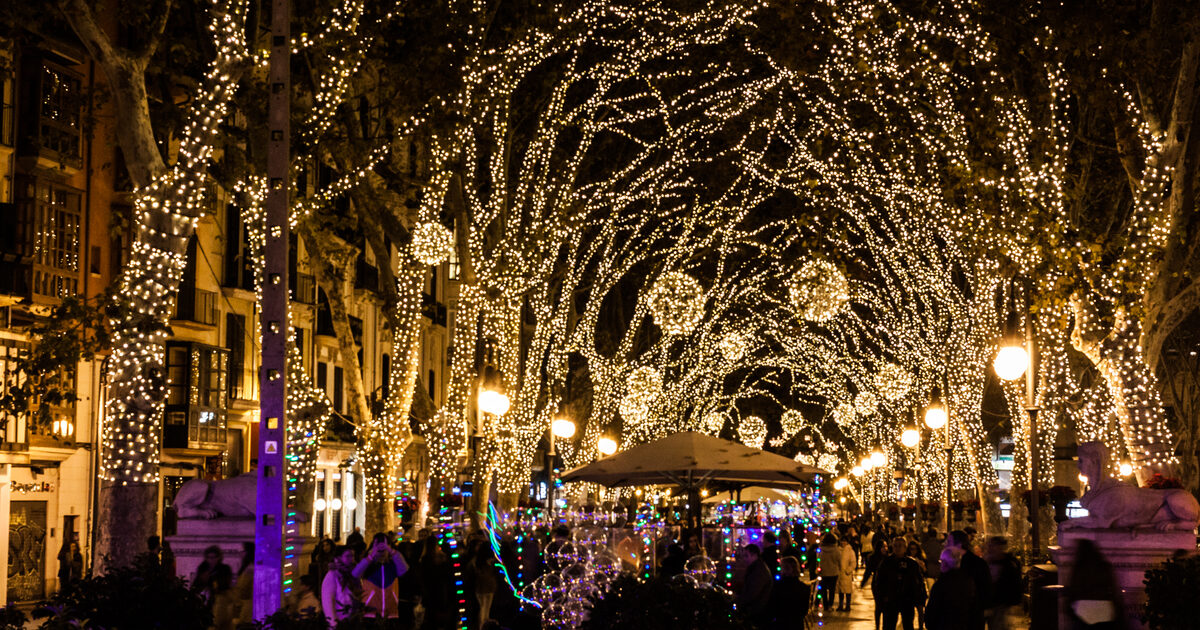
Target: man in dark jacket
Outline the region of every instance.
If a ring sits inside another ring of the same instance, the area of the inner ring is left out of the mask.
[[[891,543],[892,555],[883,561],[877,573],[878,592],[883,600],[882,628],[895,629],[898,617],[905,630],[914,630],[914,615],[916,609],[925,605],[926,593],[923,570],[920,561],[907,555],[907,548],[903,539],[897,538]]]
[[[754,544],[748,544],[743,549],[743,561],[746,567],[744,581],[736,599],[738,608],[744,615],[759,627],[763,626],[774,580],[769,569],[766,564],[761,558],[760,548]]]
[[[976,607],[974,582],[957,565],[963,553],[959,548],[947,547],[942,553],[940,559],[940,574],[930,591],[925,613],[925,622],[927,630],[966,630],[970,627],[970,619],[972,612]]]
[[[809,610],[810,594],[810,587],[800,580],[800,565],[798,559],[792,556],[784,556],[780,563],[781,570],[780,577],[773,586],[766,615],[770,622],[769,629],[774,630],[804,630],[804,622]]]
[[[947,549],[956,549],[963,552],[957,566],[972,579],[975,587],[975,605],[971,608],[969,630],[982,630],[985,625],[985,610],[991,606],[991,572],[987,562],[977,555],[971,550],[967,533],[961,530],[954,530],[947,536]]]
[[[1009,622],[1011,610],[1022,602],[1023,595],[1021,564],[1007,550],[1007,540],[1001,536],[992,536],[986,543],[984,558],[989,565],[991,581],[991,605],[986,612],[988,630],[1008,630],[1010,626]]]

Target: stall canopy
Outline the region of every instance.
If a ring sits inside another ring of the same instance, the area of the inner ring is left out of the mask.
[[[697,432],[682,432],[636,446],[565,473],[562,478],[564,482],[593,482],[609,487],[653,485],[676,485],[689,490],[711,483],[782,488],[793,488],[812,483],[814,476],[828,473],[776,454]]]
[[[759,486],[755,486],[726,492],[720,492],[703,500],[703,504],[718,504],[726,501],[745,502],[756,502],[762,500],[770,502],[780,501],[787,502],[796,501],[800,498],[793,492],[775,488],[767,488]]]

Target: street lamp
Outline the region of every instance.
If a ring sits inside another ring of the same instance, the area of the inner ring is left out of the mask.
[[[614,454],[618,447],[617,442],[611,438],[607,437],[599,437],[597,444],[597,449],[600,454],[604,456],[608,456]]]
[[[915,426],[910,425],[904,429],[900,437],[901,444],[907,448],[913,448],[918,445],[920,438],[919,434]]]
[[[932,430],[938,430],[946,426],[948,419],[948,414],[945,405],[939,400],[935,399],[925,410],[924,418],[924,422],[927,427]]]
[[[1030,366],[1030,357],[1026,349],[1017,343],[1005,345],[1000,348],[993,362],[993,366],[998,377],[1007,381],[1012,381],[1020,378]]]
[[[551,422],[549,440],[549,449],[547,455],[547,463],[546,467],[548,479],[548,485],[547,496],[551,513],[553,513],[555,506],[554,496],[555,492],[554,461],[557,454],[556,449],[556,443],[558,438],[568,439],[574,436],[576,431],[576,424],[566,417],[558,417]]]
[[[1037,420],[1038,410],[1035,397],[1036,375],[1035,352],[1032,322],[1027,303],[1024,331],[1022,336],[1014,295],[1013,308],[1009,315],[1004,337],[993,363],[997,375],[1001,380],[1014,381],[1024,376],[1026,381],[1026,409],[1029,415],[1029,459],[1030,467],[1029,482],[1030,494],[1029,509],[1032,516],[1030,520],[1031,547],[1030,562],[1035,562],[1039,553],[1040,539],[1040,526],[1039,519],[1040,501],[1037,476],[1040,465],[1037,441]],[[1024,295],[1028,300],[1028,290]]]
[[[950,505],[952,489],[951,481],[952,467],[952,454],[948,407],[941,400],[941,393],[935,387],[933,399],[926,409],[924,415],[924,423],[932,430],[937,430],[945,427],[944,440],[944,453],[946,462],[945,475],[945,497],[944,516],[945,528],[948,536],[951,527],[950,514]]]
[[[502,416],[510,409],[510,400],[507,395],[500,391],[489,389],[485,389],[480,392],[478,400],[479,407],[481,411],[497,416]]]
[[[877,446],[869,457],[873,466],[877,468],[881,468],[887,465],[888,459],[886,455]]]
[[[855,465],[851,470],[851,475],[856,477],[860,477],[864,475],[866,471],[862,466]]]

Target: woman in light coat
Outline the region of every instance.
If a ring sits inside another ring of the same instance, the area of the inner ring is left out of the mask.
[[[839,600],[837,610],[849,612],[854,588],[855,574],[857,566],[856,556],[848,540],[844,538],[840,541],[839,571],[836,589]]]

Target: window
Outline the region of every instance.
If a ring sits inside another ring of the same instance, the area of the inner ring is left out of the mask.
[[[167,342],[167,359],[168,393],[164,421],[163,445],[170,448],[227,448],[226,422],[228,365],[228,351],[222,348],[186,342]]]
[[[334,368],[333,397],[333,409],[339,413],[345,413],[344,405],[344,372],[342,367],[338,366]]]
[[[457,281],[461,280],[461,262],[459,258],[457,244],[451,249],[448,261],[448,267],[447,279],[453,281]],[[452,228],[453,234],[457,235],[457,221],[456,220]]]
[[[29,350],[30,343],[4,339],[0,341],[0,391],[6,391],[10,385],[19,386],[24,381],[17,368],[16,363],[20,356]],[[27,444],[28,413],[22,412],[14,414],[8,409],[0,410],[0,440],[3,449],[12,449],[14,444]]]
[[[436,371],[431,369],[428,372],[428,386],[430,399],[437,403],[436,388]]]
[[[328,370],[327,363],[322,361],[317,361],[316,378],[316,382],[319,389],[328,396]]]
[[[15,243],[32,264],[33,294],[57,298],[65,297],[77,293],[81,263],[81,196],[78,191],[44,179],[18,178],[17,195],[18,222]]]
[[[248,392],[244,391],[245,380],[245,348],[246,330],[245,317],[239,314],[226,313],[226,347],[229,358],[229,368],[228,389],[230,398],[239,399],[249,399]]]
[[[80,119],[82,100],[81,81],[67,70],[54,64],[46,62],[42,69],[40,92],[41,100],[40,123],[41,147],[55,152],[64,157],[78,158],[81,154],[80,148],[81,130]]]
[[[0,145],[14,147],[15,95],[15,86],[12,74],[0,76]]]
[[[389,395],[390,389],[390,354],[384,353],[381,358],[381,365],[382,383],[381,385],[383,398],[386,400]]]

